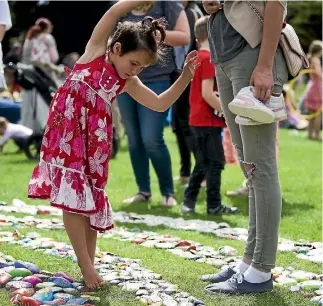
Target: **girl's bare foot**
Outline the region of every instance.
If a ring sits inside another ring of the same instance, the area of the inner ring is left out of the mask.
[[[80,265],[82,276],[83,274],[83,279],[85,283],[86,287],[87,287],[90,289],[98,289],[102,287],[104,283],[104,281],[101,277],[96,271],[93,266],[93,265],[89,264],[91,265],[81,266]]]

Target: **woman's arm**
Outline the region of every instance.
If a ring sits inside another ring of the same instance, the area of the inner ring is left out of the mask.
[[[190,30],[188,20],[186,14],[184,10],[182,10],[176,22],[175,26],[173,30],[168,30],[166,31],[166,35],[165,44],[169,45],[170,46],[182,46],[186,45],[190,43]]]
[[[181,75],[173,85],[167,90],[159,95],[155,93],[147,87],[140,81],[138,77],[133,77],[127,80],[127,83],[124,90],[126,92],[135,100],[139,103],[155,111],[159,112],[163,112],[169,108],[172,104],[176,102],[191,80],[194,75],[196,69],[199,65],[199,63],[195,63],[197,52],[193,51],[187,56],[185,65],[183,71]]]
[[[80,58],[79,62],[81,63],[88,62],[106,53],[107,47],[107,43],[109,38],[112,34],[119,19],[137,7],[143,4],[143,1],[137,0],[120,0],[109,9],[104,15],[93,30],[91,37],[86,47],[85,54]]]
[[[6,30],[6,26],[2,24],[0,24],[0,44],[2,41]]]
[[[49,52],[50,58],[52,64],[56,64],[56,63],[59,59],[59,54],[57,48],[56,42],[54,38],[50,33],[47,38],[48,52]]]
[[[274,59],[278,45],[279,40],[281,35],[283,20],[284,12],[284,8],[279,1],[267,1],[266,4],[264,16],[264,23],[262,39],[260,52],[257,64],[252,75],[250,83],[255,86],[255,96],[260,100],[264,102],[270,98],[274,84],[272,69],[273,69]]]

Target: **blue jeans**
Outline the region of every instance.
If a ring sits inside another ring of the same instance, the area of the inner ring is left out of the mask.
[[[174,192],[170,154],[164,140],[163,135],[164,124],[167,116],[167,111],[162,113],[153,111],[138,103],[127,94],[118,95],[118,102],[121,115],[126,130],[131,161],[137,184],[140,192],[151,192],[150,184],[149,163],[149,158],[155,170],[158,178],[160,189],[162,195],[172,195]],[[148,82],[144,84],[157,94],[162,93],[170,87],[170,81],[160,81],[158,82]]]

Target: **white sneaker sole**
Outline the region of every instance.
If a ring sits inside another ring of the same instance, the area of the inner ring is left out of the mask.
[[[253,105],[246,105],[243,100],[239,100],[239,98],[235,98],[228,106],[229,110],[234,114],[249,118],[260,123],[271,123],[275,121],[275,117],[273,112],[269,109],[264,106],[263,108],[257,107]]]
[[[263,123],[255,121],[251,119],[248,120],[240,119],[239,116],[236,116],[235,121],[238,125],[253,126],[262,125],[267,123]],[[278,118],[275,118],[274,122],[277,122],[282,121],[287,119],[287,115],[285,115]]]

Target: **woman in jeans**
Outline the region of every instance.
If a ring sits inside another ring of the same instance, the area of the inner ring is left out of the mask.
[[[237,125],[235,116],[229,109],[228,105],[241,89],[250,85],[254,85],[254,96],[244,99],[247,103],[256,98],[263,102],[271,103],[275,94],[281,94],[284,84],[287,80],[288,73],[284,57],[278,43],[286,13],[287,6],[286,1],[234,1],[224,1],[223,5],[216,1],[204,1],[203,4],[206,11],[211,14],[209,26],[209,39],[213,61],[216,65],[218,87],[226,120],[235,146],[242,170],[248,179],[249,195],[249,221],[248,238],[242,262],[234,268],[229,268],[217,274],[202,276],[202,280],[214,282],[205,288],[210,292],[238,293],[253,293],[269,291],[273,289],[273,283],[270,272],[275,266],[282,201],[276,158],[276,142],[277,123],[263,124],[251,123],[245,118]],[[264,18],[264,25],[255,11]]]
[[[118,97],[118,103],[122,119],[125,126],[128,142],[131,161],[136,180],[138,187],[138,193],[124,201],[124,203],[129,203],[148,202],[151,198],[151,191],[149,169],[149,161],[150,159],[157,175],[159,183],[160,191],[163,197],[162,204],[166,206],[173,206],[177,204],[174,194],[170,154],[164,140],[163,135],[164,126],[166,121],[167,112],[161,113],[155,112],[137,103],[127,94],[123,94]],[[168,89],[171,84],[171,74],[175,69],[175,65],[171,46],[188,45],[190,38],[188,22],[182,4],[178,1],[157,1],[147,6],[141,6],[122,19],[122,21],[141,21],[146,15],[155,18],[165,17],[168,23],[165,42],[169,47],[167,53],[162,63],[158,63],[143,70],[138,76],[145,85],[158,94]]]

